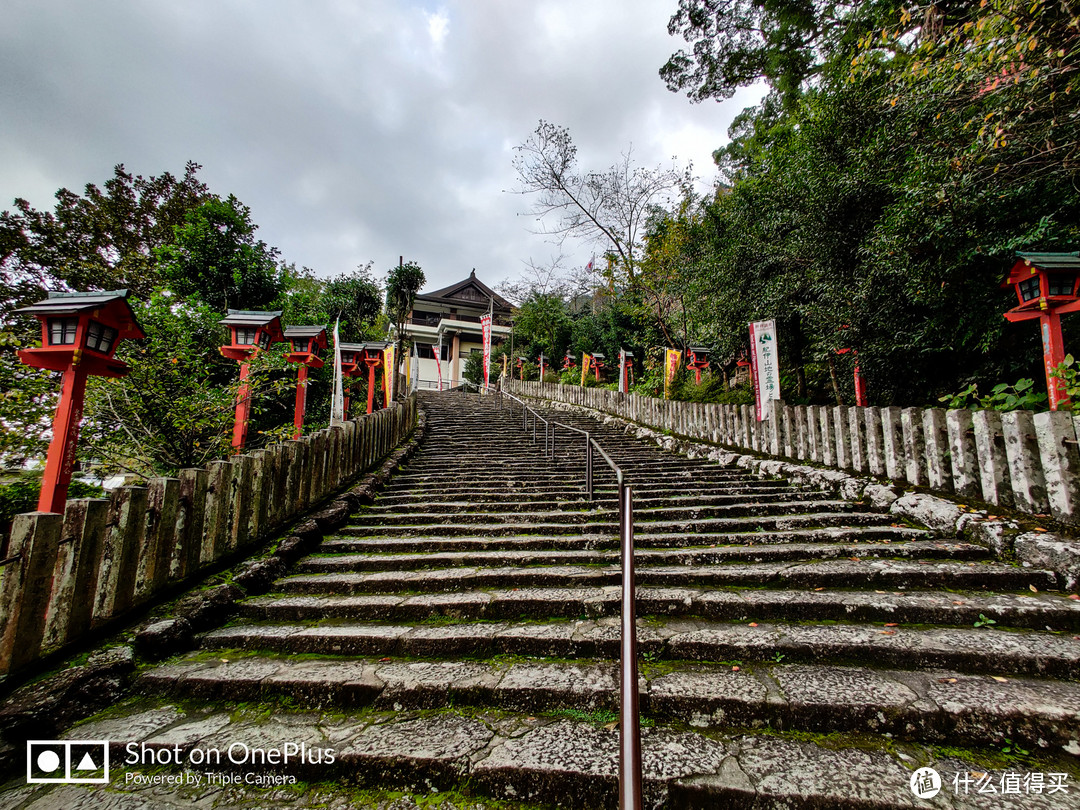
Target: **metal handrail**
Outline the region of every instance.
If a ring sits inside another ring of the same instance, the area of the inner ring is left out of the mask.
[[[533,440],[535,444],[537,419],[545,423],[545,455],[548,450],[548,428],[551,434],[550,451],[553,462],[555,457],[555,428],[559,427],[584,435],[586,439],[586,489],[588,500],[592,502],[594,493],[592,453],[594,448],[615,473],[618,487],[620,550],[622,577],[621,602],[620,677],[619,810],[642,810],[642,763],[637,659],[636,614],[635,608],[636,586],[634,560],[633,499],[632,488],[626,480],[623,472],[587,431],[566,424],[544,419],[521,399],[499,387],[490,386],[474,386],[478,391],[487,390],[495,394],[497,408],[501,409],[503,396],[522,405],[523,429],[528,430],[527,413],[533,414]],[[509,409],[513,417],[512,403]]]

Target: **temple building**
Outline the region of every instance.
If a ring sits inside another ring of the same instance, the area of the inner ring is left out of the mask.
[[[439,375],[435,357],[441,346],[441,375],[444,388],[460,384],[465,367],[465,358],[470,354],[483,351],[480,317],[490,311],[493,315],[492,324],[492,346],[497,346],[510,335],[512,305],[477,278],[474,269],[468,278],[446,287],[417,295],[411,312],[404,326],[404,336],[415,343],[419,359],[419,388],[438,387]],[[497,372],[492,368],[492,380]]]

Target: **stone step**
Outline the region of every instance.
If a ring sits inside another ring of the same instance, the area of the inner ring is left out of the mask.
[[[847,732],[889,734],[894,738],[941,744],[1002,745],[1007,739],[1030,748],[1080,750],[1080,684],[945,671],[916,672],[850,667],[764,663],[744,665],[677,664],[660,668],[644,664],[639,679],[640,710],[645,717],[703,728],[743,727],[822,733]],[[618,664],[599,661],[564,662],[554,661],[498,662],[323,658],[300,660],[267,655],[210,658],[194,656],[146,672],[139,679],[140,692],[158,697],[246,702],[287,698],[302,706],[401,711],[459,706],[494,707],[537,715],[570,709],[585,712],[619,709]]]
[[[602,509],[613,511],[617,509],[618,501],[614,494],[596,497],[590,502],[584,492],[560,499],[554,499],[549,496],[525,498],[518,495],[475,493],[473,498],[445,496],[428,498],[419,492],[407,500],[400,497],[390,500],[381,496],[376,504],[359,510],[356,515],[447,514],[474,511],[478,513],[540,511],[545,506],[549,508],[556,506],[567,509]],[[635,515],[639,513],[646,519],[660,509],[670,509],[675,514],[683,513],[698,517],[703,509],[732,509],[752,503],[787,504],[830,500],[828,494],[788,490],[757,493],[750,499],[744,494],[735,494],[668,497],[646,497],[634,499]]]
[[[970,627],[989,618],[997,624],[988,627],[1080,632],[1080,604],[1056,594],[963,593],[940,591],[870,591],[789,589],[775,590],[756,588],[751,590],[684,587],[638,586],[636,608],[638,617],[693,617],[719,621],[830,621]],[[426,621],[443,617],[454,620],[498,620],[618,616],[621,608],[621,587],[614,586],[498,589],[419,594],[354,594],[273,595],[248,599],[239,605],[240,616],[258,621],[317,621],[323,618],[371,621]]]
[[[971,544],[940,541],[902,543],[797,544],[682,548],[678,549],[638,549],[635,554],[635,565],[710,565],[729,562],[752,562],[850,558],[854,556],[921,559],[984,560],[989,553],[984,547]],[[311,573],[349,571],[388,571],[459,566],[495,567],[508,565],[525,566],[574,564],[579,565],[617,564],[621,555],[614,549],[553,549],[546,546],[536,549],[509,549],[497,551],[451,552],[419,551],[415,553],[350,553],[339,551],[308,556],[293,569],[295,573]],[[426,547],[426,543],[416,543],[415,547]]]
[[[743,586],[813,588],[845,588],[876,587],[889,590],[940,588],[1011,591],[1055,589],[1056,579],[1054,572],[990,563],[850,558],[841,560],[733,564],[644,566],[637,573],[637,584],[676,587],[693,586]],[[330,573],[298,574],[285,577],[274,585],[278,592],[307,594],[340,593],[446,592],[455,590],[512,587],[543,587],[548,588],[617,585],[621,582],[621,567],[607,564],[594,566],[460,567],[425,570],[398,570],[367,572],[334,571]]]
[[[716,548],[765,547],[772,545],[820,543],[900,543],[932,537],[927,530],[894,525],[854,527],[801,528],[729,533],[715,537],[697,534],[649,534],[635,533],[635,547],[639,550],[650,548],[674,548],[699,546],[710,539],[718,540]],[[539,535],[488,537],[427,537],[417,538],[357,537],[338,535],[327,538],[320,544],[320,551],[330,553],[347,553],[367,551],[390,553],[408,553],[426,550],[437,552],[468,550],[565,549],[598,549],[619,547],[618,538],[613,534],[585,534],[577,536],[547,537]]]
[[[812,497],[819,494],[796,489],[786,482],[762,482],[737,486],[726,485],[722,490],[710,489],[699,495],[672,494],[670,487],[634,488],[635,503],[647,503],[653,501],[677,504],[683,502],[695,502],[700,499],[715,499],[718,503],[751,496],[774,495]],[[377,505],[384,507],[422,503],[453,502],[474,496],[481,504],[488,498],[506,497],[504,492],[488,493],[467,487],[441,488],[438,492],[419,488],[395,488],[390,486],[380,494]],[[519,502],[551,502],[552,494],[573,493],[572,498],[584,499],[584,486],[578,491],[561,487],[554,487],[549,490],[540,490],[529,493],[520,492],[514,493],[514,501]],[[597,502],[617,502],[614,487],[598,487],[593,491]]]
[[[846,527],[883,525],[894,519],[890,516],[880,513],[852,512],[824,512],[808,514],[758,515],[750,517],[717,518],[692,521],[653,521],[635,528],[635,541],[650,542],[654,535],[692,533],[701,536],[721,537],[734,532],[781,530],[808,527]],[[535,523],[519,522],[484,526],[466,523],[453,523],[374,527],[366,526],[345,526],[338,530],[340,536],[368,537],[376,535],[389,538],[398,537],[505,536],[527,534],[554,536],[584,532],[615,535],[618,529],[617,523],[588,522],[585,526],[566,523]]]
[[[479,712],[447,710],[321,712],[317,710],[268,712],[262,705],[241,708],[211,703],[204,709],[160,703],[130,707],[128,713],[83,724],[72,731],[81,739],[109,739],[114,756],[121,760],[128,746],[151,754],[222,751],[222,766],[210,770],[240,775],[239,784],[198,789],[165,785],[147,796],[125,783],[126,773],[118,773],[107,795],[123,793],[125,809],[190,806],[190,797],[202,795],[216,806],[282,806],[282,796],[293,806],[304,785],[259,791],[243,782],[244,772],[320,782],[319,791],[303,794],[304,806],[357,806],[336,785],[414,790],[424,794],[423,806],[435,807],[436,794],[467,787],[469,793],[534,806],[538,804],[592,810],[617,806],[619,732],[598,713],[594,722],[562,716],[534,716],[491,709]],[[641,730],[645,807],[876,808],[880,810],[916,807],[909,785],[915,766],[932,765],[950,785],[953,775],[983,774],[999,779],[1005,769],[992,770],[979,755],[936,755],[858,740],[819,743],[784,734],[716,733],[657,726]],[[18,799],[27,810],[100,805],[101,786],[62,785],[24,787]],[[1048,791],[1020,797],[1024,802],[996,806],[1059,810],[1075,807],[1074,794]],[[292,756],[276,764],[230,764],[226,753],[232,745],[241,758],[247,750],[289,752]],[[976,807],[974,792],[954,806]],[[418,807],[398,800],[381,809]],[[180,774],[182,769],[157,766],[162,774]]]
[[[594,503],[581,502],[565,503],[558,510],[540,509],[534,504],[525,505],[525,509],[504,511],[498,506],[486,510],[478,506],[471,509],[447,510],[436,508],[431,511],[416,509],[385,511],[367,509],[354,513],[349,520],[349,526],[385,528],[421,525],[433,523],[481,523],[495,526],[507,523],[519,524],[524,520],[544,525],[593,522],[617,524],[618,509],[604,509]],[[652,524],[679,521],[695,522],[714,518],[780,515],[792,512],[807,514],[818,512],[832,513],[854,509],[852,502],[821,499],[774,502],[770,499],[753,502],[687,507],[634,508],[634,523],[646,529]]]
[[[908,669],[954,669],[962,672],[1072,679],[1080,678],[1080,640],[1071,635],[1019,630],[1007,631],[970,628],[888,628],[856,624],[809,625],[780,623],[745,624],[694,619],[667,619],[638,624],[639,653],[647,660],[705,661],[709,662],[782,660],[787,663],[834,663]],[[205,633],[200,640],[204,649],[232,649],[299,654],[368,655],[400,657],[482,658],[500,655],[565,658],[616,658],[620,647],[617,617],[540,623],[497,622],[427,625],[345,622],[309,626],[302,624],[241,624]]]

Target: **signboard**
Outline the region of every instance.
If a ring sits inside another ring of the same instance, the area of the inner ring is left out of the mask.
[[[681,359],[681,351],[673,349],[667,349],[665,357],[664,382],[664,395],[665,399],[670,399],[670,387],[678,370]]]
[[[490,370],[491,347],[492,325],[492,314],[481,315],[481,321],[483,348],[483,378],[485,387],[489,386]]]
[[[592,358],[588,353],[583,353],[581,377],[580,385],[584,386],[591,364]]]
[[[750,355],[755,396],[756,419],[761,422],[769,417],[772,401],[780,399],[780,388],[778,354],[775,319],[749,323],[751,347]]]
[[[395,346],[391,344],[384,349],[383,385],[384,389],[385,406],[388,407],[393,402],[394,384],[396,374],[395,355]]]

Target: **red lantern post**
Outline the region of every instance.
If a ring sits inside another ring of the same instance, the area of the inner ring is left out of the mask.
[[[364,350],[363,344],[341,343],[340,348],[341,356],[342,376],[352,379],[362,376],[363,371],[362,367]],[[350,398],[350,390],[349,386],[344,386],[343,416],[347,420],[349,416]]]
[[[594,370],[595,379],[598,383],[600,379],[600,372],[605,366],[606,357],[602,354],[594,352],[591,356],[593,360],[591,364]]]
[[[240,362],[240,378],[241,384],[237,397],[232,446],[238,451],[245,446],[250,414],[250,389],[246,382],[249,372],[249,360],[257,351],[266,349],[272,343],[281,342],[285,339],[280,322],[281,311],[246,311],[229,309],[226,318],[218,322],[230,328],[232,343],[220,348],[221,355]]]
[[[389,344],[384,342],[363,343],[363,359],[369,370],[367,406],[367,414],[373,413],[375,385],[375,370],[384,366],[384,351]]]
[[[708,369],[709,363],[709,352],[707,348],[702,346],[690,346],[688,352],[689,357],[686,366],[695,370],[695,380],[696,384],[700,384],[702,371]]]
[[[102,292],[76,293],[50,292],[47,299],[15,311],[36,316],[42,324],[41,347],[17,351],[21,362],[32,367],[63,372],[60,400],[53,422],[53,434],[47,456],[37,511],[63,513],[74,465],[87,376],[92,375],[120,378],[128,373],[128,365],[113,358],[120,339],[143,339],[145,335],[126,300],[127,290]]]
[[[1080,310],[1080,295],[1076,292],[1080,277],[1080,252],[1066,253],[1017,253],[1018,258],[1001,287],[1014,286],[1019,305],[1004,313],[1004,317],[1011,322],[1039,319],[1044,353],[1044,370],[1046,377],[1050,409],[1056,410],[1070,403],[1062,379],[1052,376],[1052,372],[1064,361],[1065,355],[1060,319],[1060,315]]]
[[[538,364],[540,377],[539,378],[541,383],[543,380],[546,368],[546,361],[543,353],[541,353],[538,360]]]
[[[308,368],[320,368],[324,366],[324,361],[320,356],[320,351],[325,351],[327,344],[326,325],[321,326],[307,326],[289,327],[284,330],[284,336],[290,343],[290,352],[287,356],[288,361],[300,364],[298,376],[294,414],[294,439],[299,439],[302,434],[303,423],[306,410],[306,396]]]
[[[564,372],[570,370],[575,364],[575,359],[568,350],[564,356],[564,359],[562,369]]]

